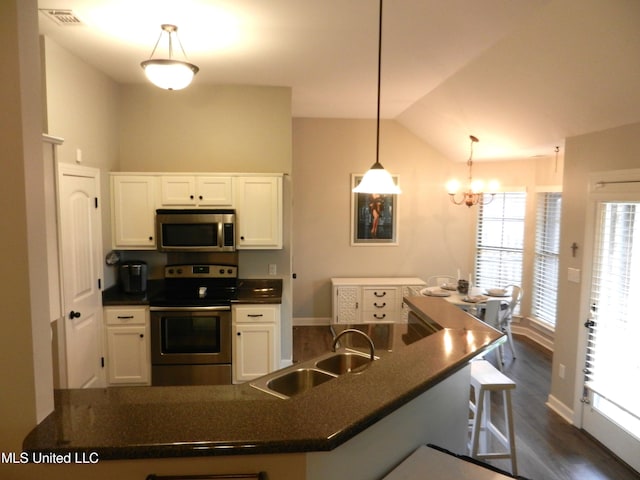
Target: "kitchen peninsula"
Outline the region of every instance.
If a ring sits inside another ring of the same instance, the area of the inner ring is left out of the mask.
[[[378,359],[361,373],[342,375],[291,398],[283,400],[258,390],[248,384],[198,387],[130,387],[56,392],[56,410],[28,435],[23,446],[25,452],[96,453],[100,461],[92,466],[65,465],[48,466],[46,478],[72,478],[74,469],[82,469],[95,480],[112,477],[141,479],[151,473],[167,475],[266,472],[269,479],[364,479],[381,478],[420,445],[429,442],[456,452],[464,452],[466,439],[470,360],[500,343],[504,335],[439,298],[407,297],[406,301],[413,313],[412,320],[435,326],[425,338],[411,336],[410,324],[360,325],[359,328],[382,329],[387,341],[375,346]],[[46,465],[24,465],[38,475]]]

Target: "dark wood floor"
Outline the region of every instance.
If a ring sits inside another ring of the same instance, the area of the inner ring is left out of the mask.
[[[509,347],[505,347],[505,365],[502,371],[517,383],[513,398],[514,421],[516,432],[516,446],[519,474],[532,480],[638,480],[640,476],[621,462],[584,432],[568,423],[545,405],[549,393],[551,374],[551,355],[528,341],[515,337],[517,359],[511,359]],[[293,327],[293,362],[303,361],[326,352],[330,349],[332,337],[329,327]],[[494,461],[495,466],[509,470],[509,462]],[[491,355],[486,358],[495,364],[495,359]]]

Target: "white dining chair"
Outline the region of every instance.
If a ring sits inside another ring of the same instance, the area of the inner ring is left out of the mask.
[[[523,291],[521,287],[516,285],[509,285],[504,287],[504,288],[512,299],[508,302],[503,302],[503,305],[499,312],[499,321],[500,329],[507,334],[508,340],[512,353],[512,358],[516,359],[516,355],[511,328],[514,311],[521,300],[523,295]]]

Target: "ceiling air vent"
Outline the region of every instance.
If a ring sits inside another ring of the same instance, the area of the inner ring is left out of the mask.
[[[59,25],[65,26],[69,26],[82,25],[81,21],[71,10],[63,9],[39,9],[42,13]]]

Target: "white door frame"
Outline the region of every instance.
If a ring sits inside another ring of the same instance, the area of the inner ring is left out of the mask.
[[[631,201],[636,202],[640,200],[640,169],[631,169],[601,172],[595,172],[590,175],[585,225],[584,254],[582,266],[582,283],[580,293],[580,324],[578,336],[578,342],[575,384],[575,396],[580,406],[573,409],[573,423],[579,428],[584,428],[584,411],[590,406],[583,401],[584,395],[584,377],[583,368],[586,356],[588,334],[587,329],[583,324],[590,318],[591,308],[591,295],[593,268],[592,260],[595,248],[595,233],[598,222],[596,218],[600,202],[607,201]],[[615,452],[616,445],[609,446],[605,444],[605,446]],[[607,428],[604,425],[598,428]]]

